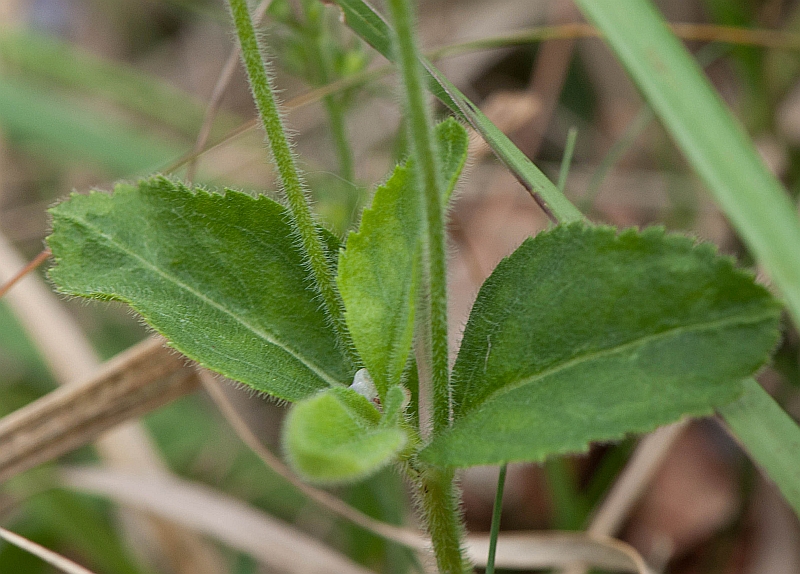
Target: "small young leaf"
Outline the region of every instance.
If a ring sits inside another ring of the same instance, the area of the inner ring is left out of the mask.
[[[500,264],[481,289],[469,319],[452,377],[455,422],[422,452],[422,459],[440,464],[458,466],[541,460],[552,454],[584,450],[590,441],[617,439],[630,432],[643,432],[685,416],[709,414],[714,407],[733,401],[742,391],[742,380],[761,366],[777,341],[780,305],[747,274],[735,269],[729,258],[719,257],[709,245],[694,246],[689,238],[665,235],[659,228],[618,233],[610,228],[571,224],[537,235]]]
[[[309,481],[326,484],[352,482],[366,477],[388,464],[406,443],[405,433],[395,426],[379,425],[381,417],[377,409],[365,398],[352,389],[339,387],[326,390],[312,397],[297,403],[290,412],[284,427],[284,447],[290,463],[299,474]]]
[[[47,239],[56,262],[49,275],[63,293],[128,302],[153,328],[168,338],[173,347],[205,366],[260,390],[290,401],[302,399],[332,385],[343,384],[353,375],[348,374],[331,328],[322,311],[284,207],[265,197],[253,198],[241,192],[227,191],[225,195],[190,189],[159,176],[133,185],[118,184],[113,194],[75,195],[52,209],[54,233]],[[339,244],[336,238],[325,232],[329,257],[335,257]]]
[[[400,385],[396,385],[389,388],[386,394],[386,399],[383,404],[384,417],[381,422],[382,427],[395,426],[401,423],[403,416],[411,398],[410,392]]]
[[[399,382],[411,348],[417,291],[421,270],[422,231],[424,223],[421,195],[416,188],[413,167],[407,164],[396,167],[388,181],[376,190],[371,207],[364,211],[359,231],[348,236],[346,250],[340,254],[338,283],[346,309],[346,319],[356,346],[382,398],[390,386]],[[466,130],[451,118],[437,126],[436,133],[447,198],[451,193],[465,162],[468,141]]]
[[[469,139],[466,129],[457,121],[451,117],[436,126],[435,133],[439,158],[439,166],[443,175],[443,192],[444,196],[443,205],[447,204],[456,185],[467,158]]]

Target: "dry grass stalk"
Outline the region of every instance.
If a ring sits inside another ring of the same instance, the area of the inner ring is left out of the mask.
[[[93,574],[91,571],[52,551],[13,532],[0,528],[0,538],[15,546],[32,554],[40,558],[51,565],[68,574]]]
[[[174,477],[160,476],[144,476],[100,468],[73,467],[62,469],[60,477],[69,488],[109,498],[115,502],[145,511],[203,533],[231,547],[249,554],[266,565],[288,572],[308,573],[323,572],[366,572],[362,568],[313,539],[263,512],[212,488]],[[606,537],[592,536],[579,532],[517,532],[501,534],[498,540],[497,566],[511,569],[530,569],[562,567],[579,559],[588,565],[615,571],[651,574],[640,555],[626,543]],[[466,543],[467,554],[479,567],[485,566],[488,549],[488,535],[468,535]]]
[[[37,348],[58,383],[68,386],[79,381],[92,380],[100,365],[100,361],[81,329],[46,284],[34,274],[27,274],[4,296],[11,309]],[[163,569],[181,574],[214,574],[219,571],[223,561],[215,549],[195,536],[144,516],[125,514],[122,523],[126,536],[132,540],[147,540],[148,544],[135,544],[140,557],[150,563],[156,563]],[[117,468],[134,469],[140,472],[169,472],[166,465],[146,431],[137,422],[119,426],[99,439],[96,446],[100,455],[106,463]],[[26,263],[6,238],[0,233],[0,282],[9,281]],[[119,417],[106,428],[116,425],[124,418]],[[44,460],[43,453],[34,454]]]
[[[64,386],[0,420],[0,481],[6,480],[19,473],[64,454],[95,439],[102,433],[125,421],[142,415],[194,390],[198,385],[192,369],[186,366],[186,359],[164,346],[164,339],[154,338],[139,344],[106,363],[95,376],[81,383]]]

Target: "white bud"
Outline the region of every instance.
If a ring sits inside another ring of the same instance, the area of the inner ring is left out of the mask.
[[[370,401],[374,401],[379,397],[374,383],[366,368],[357,370],[350,388]]]

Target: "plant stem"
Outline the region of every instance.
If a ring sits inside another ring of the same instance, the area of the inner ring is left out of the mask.
[[[589,510],[585,497],[578,490],[575,478],[565,458],[560,457],[547,460],[544,465],[544,469],[547,480],[548,488],[553,508],[553,527],[559,530],[579,530]]]
[[[502,501],[507,469],[507,464],[503,464],[500,469],[493,510],[490,532],[490,543],[485,574],[494,574],[495,566],[496,545],[499,533],[500,521],[502,509]]]
[[[439,574],[463,574],[470,570],[462,555],[461,542],[463,531],[458,509],[458,496],[453,483],[454,473],[453,469],[444,469],[428,467],[422,473],[419,489],[420,500],[427,522],[427,526],[434,548]]]
[[[564,191],[574,152],[578,130],[573,125],[568,132],[567,139],[558,177],[557,188],[563,193]]]
[[[395,24],[395,50],[405,90],[407,121],[413,158],[417,166],[418,182],[424,194],[424,205],[427,224],[428,285],[429,289],[431,365],[433,393],[433,434],[441,433],[450,423],[450,401],[447,326],[446,267],[445,240],[439,176],[435,143],[432,137],[430,120],[413,26],[412,10],[407,0],[390,0],[388,4]]]
[[[433,413],[433,436],[448,428],[451,418],[451,396],[449,382],[445,239],[440,179],[435,148],[414,29],[411,2],[406,0],[389,0],[388,6],[395,25],[394,48],[405,92],[405,104],[410,143],[419,186],[424,196],[423,204],[427,223],[426,241],[428,270],[427,277],[427,290]],[[458,510],[458,498],[453,482],[454,470],[428,467],[423,473],[420,488],[420,495],[440,574],[462,574],[467,570],[461,547],[463,530]]]
[[[266,63],[263,59],[246,0],[230,0],[231,12],[242,50],[242,57],[256,104],[267,136],[272,156],[283,186],[293,218],[294,224],[327,312],[332,322],[342,349],[349,360],[355,364],[354,349],[345,322],[342,303],[322,241],[320,231],[314,220],[307,200],[305,188],[286,135],[270,81]]]
[[[337,98],[331,94],[324,97],[324,102],[329,118],[331,134],[338,159],[340,168],[340,176],[349,183],[354,183],[355,176],[354,161],[351,147],[347,136],[347,132],[343,107]]]
[[[330,56],[324,45],[325,36],[327,32],[324,17],[324,7],[316,0],[304,0],[303,5],[304,19],[309,32],[304,34],[309,57],[308,65],[310,69],[311,81],[315,87],[329,85],[334,74]],[[347,181],[352,183],[354,179],[354,162],[344,120],[345,112],[339,98],[336,94],[329,94],[322,97],[329,119],[332,139],[339,163],[341,177]]]

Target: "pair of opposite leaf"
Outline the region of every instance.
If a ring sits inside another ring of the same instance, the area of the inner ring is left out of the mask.
[[[705,415],[742,393],[741,381],[760,368],[777,341],[780,305],[761,287],[711,247],[653,228],[641,232],[578,224],[560,226],[529,239],[499,265],[483,285],[474,304],[452,372],[453,424],[425,445],[408,445],[408,395],[401,385],[408,370],[422,266],[423,219],[412,164],[399,165],[364,212],[358,233],[350,233],[344,251],[334,235],[321,231],[339,287],[353,341],[377,388],[380,407],[346,385],[354,378],[318,301],[285,208],[270,199],[229,191],[222,195],[188,187],[160,177],[117,186],[113,194],[76,195],[52,209],[53,233],[48,239],[56,263],[49,275],[63,293],[127,302],[177,349],[207,367],[271,395],[296,403],[283,431],[289,460],[304,477],[319,482],[346,482],[364,477],[405,453],[433,465],[460,467],[516,461],[539,461],[550,455],[584,450],[590,441],[618,439],[630,432],[644,432],[684,416]],[[450,119],[436,127],[443,181],[449,198],[466,158],[466,132]]]

